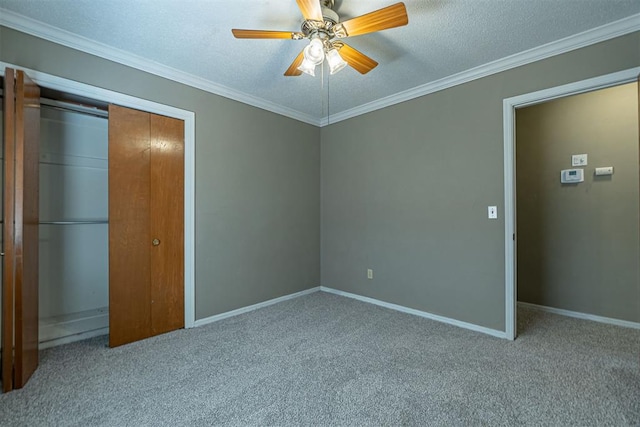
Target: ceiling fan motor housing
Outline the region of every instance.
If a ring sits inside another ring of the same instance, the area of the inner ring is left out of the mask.
[[[333,34],[332,28],[339,23],[339,17],[337,13],[331,9],[325,6],[321,7],[323,17],[323,21],[307,20],[303,21],[301,28],[302,33],[307,37],[310,37],[315,34],[319,34],[325,38],[332,38]],[[333,5],[333,1],[331,1],[331,5]]]

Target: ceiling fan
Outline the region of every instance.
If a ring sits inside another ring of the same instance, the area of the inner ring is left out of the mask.
[[[288,76],[298,76],[304,73],[314,76],[316,67],[326,59],[332,75],[349,65],[362,74],[366,74],[378,65],[377,62],[340,40],[348,37],[361,35],[409,24],[405,4],[400,2],[384,8],[341,22],[337,13],[333,9],[335,0],[296,0],[304,18],[300,32],[261,30],[231,29],[235,38],[254,39],[289,39],[296,40],[307,39],[311,41],[296,58],[283,75]]]

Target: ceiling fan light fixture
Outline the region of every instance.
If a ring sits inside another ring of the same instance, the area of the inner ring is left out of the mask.
[[[309,60],[305,57],[302,62],[300,66],[296,68],[305,73],[315,77],[315,68],[317,64]]]
[[[331,76],[332,75],[338,72],[348,65],[346,61],[342,58],[336,48],[332,48],[327,52],[326,57],[329,67]]]
[[[324,45],[322,41],[318,38],[313,38],[309,44],[304,50],[304,58],[309,61],[316,65],[317,65],[323,62],[325,57],[324,50]]]

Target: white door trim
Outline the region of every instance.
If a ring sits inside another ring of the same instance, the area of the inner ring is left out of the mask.
[[[40,86],[93,99],[183,120],[185,124],[184,132],[185,152],[184,201],[185,220],[184,225],[184,255],[185,267],[184,276],[185,328],[194,327],[195,321],[195,113],[174,107],[138,98],[128,95],[51,75],[38,71],[0,61],[0,75],[4,75],[5,67],[24,70],[34,82]]]
[[[516,242],[514,238],[516,230],[515,183],[515,110],[522,107],[529,106],[568,96],[633,82],[637,81],[640,70],[640,66],[622,71],[564,85],[505,99],[503,101],[504,160],[505,232],[505,334],[507,339],[513,340],[516,336],[516,306],[517,302],[516,263]]]

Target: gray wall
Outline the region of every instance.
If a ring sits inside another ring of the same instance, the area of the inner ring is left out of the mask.
[[[635,33],[468,83],[325,127],[321,130],[322,285],[504,331],[504,205],[502,99],[634,67],[640,65],[640,33]],[[487,205],[498,205],[500,220],[487,220]],[[374,269],[374,280],[367,280],[366,268]]]
[[[319,199],[319,128],[309,125],[86,54],[9,29],[0,27],[0,59],[9,63],[195,112],[196,118],[196,318],[199,319],[319,285]]]
[[[504,259],[502,99],[640,65],[640,35],[636,33],[488,77],[320,129],[4,28],[1,28],[0,60],[196,112],[196,299],[197,319],[317,285],[319,280],[324,285],[497,329],[504,330]],[[500,220],[486,220],[486,205],[499,205]],[[374,280],[366,280],[366,268],[374,268]],[[321,242],[318,219],[322,221]]]
[[[565,98],[517,110],[516,117],[516,169],[517,173],[518,297],[520,301],[636,322],[640,321],[640,284],[638,140],[638,84],[634,83]],[[571,169],[571,154],[588,154],[588,165],[584,168],[585,182],[577,184],[560,184],[560,169]],[[594,176],[595,167],[614,166],[614,176]]]

